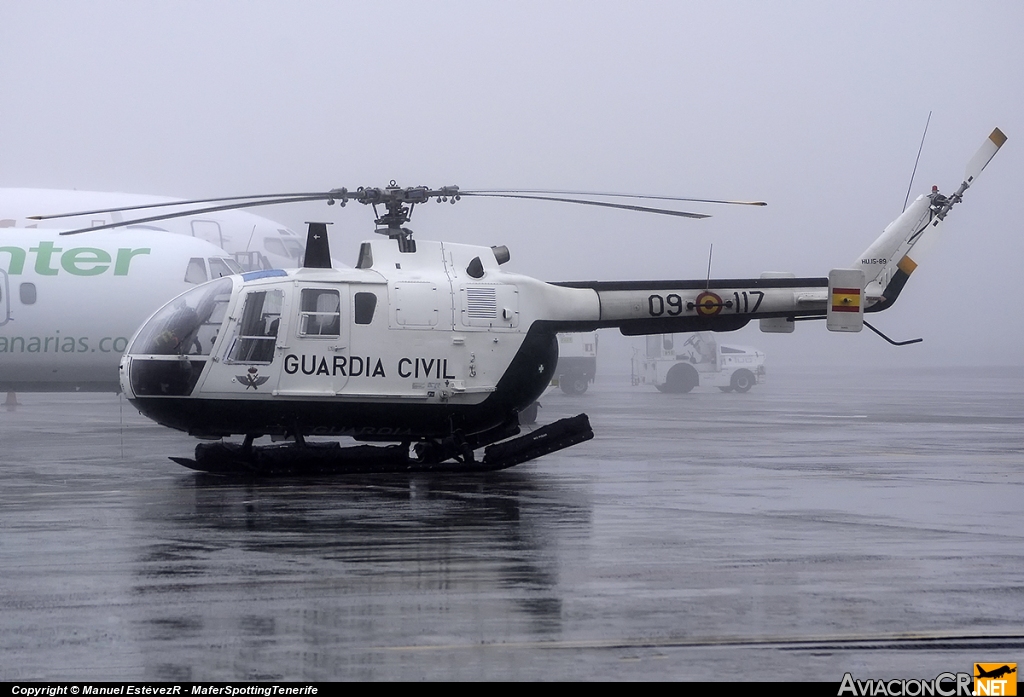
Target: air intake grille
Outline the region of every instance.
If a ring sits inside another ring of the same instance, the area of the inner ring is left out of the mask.
[[[489,288],[466,288],[467,309],[467,313],[470,318],[481,319],[497,319],[497,306],[496,289],[492,287]]]

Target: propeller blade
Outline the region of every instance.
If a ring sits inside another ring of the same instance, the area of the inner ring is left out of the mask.
[[[551,196],[545,196],[525,194],[468,192],[459,190],[459,196],[472,196],[535,200],[569,203],[626,210],[697,219],[712,217],[710,215],[641,206],[630,205]]]
[[[605,192],[590,192],[566,190],[527,190],[486,190],[460,191],[461,194],[493,195],[520,194],[562,195],[578,196],[628,198],[690,202],[708,203],[733,205],[767,206],[765,201],[742,201],[709,199],[654,195],[629,194]]]
[[[34,216],[35,220],[150,208],[178,207],[211,203],[222,204],[183,210],[114,223],[60,232],[62,236],[162,221],[175,218],[269,205],[325,200],[329,202],[340,201],[343,205],[350,200],[370,205],[380,204],[399,209],[402,204],[422,203],[432,198],[456,201],[462,196],[495,197],[560,202],[697,219],[710,217],[709,215],[661,208],[589,200],[525,191],[476,191],[464,192],[453,186],[434,190],[423,187],[403,189],[392,186],[387,189],[361,188],[351,191],[343,188],[322,192],[223,197],[150,204],[47,216]],[[763,202],[739,202],[684,198],[650,195],[608,194],[588,194],[591,195],[679,201],[719,203],[733,203],[743,205],[767,205]]]
[[[988,138],[979,149],[969,162],[965,171],[964,181],[969,184],[979,175],[1005,142],[1007,138],[999,128],[995,128]]]
[[[194,215],[261,206],[332,199],[337,197],[336,191],[327,193],[263,199],[262,200],[241,202],[177,212],[91,227],[77,229],[58,233],[63,236],[136,225]]]
[[[105,208],[84,211],[47,215],[28,216],[27,219],[34,220],[46,220],[107,213],[176,206],[196,205],[201,204],[262,199],[291,197],[314,196],[319,194],[313,193],[293,193],[291,194],[265,194],[257,195],[224,197],[167,202]]]

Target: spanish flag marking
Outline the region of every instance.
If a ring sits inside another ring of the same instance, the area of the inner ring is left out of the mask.
[[[832,308],[833,312],[859,312],[861,303],[861,290],[858,288],[841,288],[837,287],[832,289]]]

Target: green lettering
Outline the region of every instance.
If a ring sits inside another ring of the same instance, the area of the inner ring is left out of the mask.
[[[54,247],[53,242],[47,241],[41,241],[38,247],[31,247],[28,252],[36,252],[36,258],[35,271],[40,275],[52,276],[58,274],[58,269],[51,267],[51,257],[53,253],[62,251],[62,249]]]
[[[71,353],[75,352],[75,339],[72,337],[65,337],[61,348],[61,352],[67,353]]]
[[[0,337],[0,353],[4,353],[8,351],[8,341],[7,337]]]
[[[39,352],[41,347],[41,342],[40,338],[36,337],[30,337],[27,346],[27,352]]]
[[[64,253],[61,258],[61,265],[68,273],[79,276],[94,276],[104,273],[109,267],[111,257],[106,251],[96,248],[74,248]]]
[[[119,248],[115,264],[114,271],[114,276],[123,276],[128,275],[130,262],[134,256],[144,254],[149,255],[152,249],[148,248],[132,249],[126,248]]]
[[[8,273],[12,275],[23,273],[24,266],[26,255],[25,250],[15,247],[0,247],[0,252],[7,252],[10,256],[8,268]]]

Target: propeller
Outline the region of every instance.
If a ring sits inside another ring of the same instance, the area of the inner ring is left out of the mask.
[[[1007,138],[999,128],[995,128],[968,163],[965,170],[964,179],[957,191],[948,197],[944,197],[940,200],[933,199],[933,208],[938,218],[943,219],[952,207],[961,201],[964,193],[971,185],[976,177],[981,173],[1005,142]]]
[[[606,192],[589,192],[569,190],[536,190],[524,189],[522,190],[485,190],[459,191],[463,195],[497,196],[521,194],[560,196],[564,195],[577,196],[623,198],[631,198],[651,200],[658,200],[736,205],[767,206],[767,202],[759,201],[741,201],[695,198],[658,195],[616,193]]]
[[[279,194],[209,198],[205,199],[183,200],[126,206],[121,206],[58,214],[27,216],[28,220],[48,220],[72,217],[138,210],[221,202],[288,197],[305,197],[316,196],[318,193],[296,193],[292,194]]]
[[[354,190],[339,188],[324,192],[312,192],[223,197],[188,200],[33,217],[38,220],[122,211],[169,207],[202,206],[125,221],[62,232],[61,236],[161,221],[181,217],[262,206],[324,200],[330,205],[337,202],[344,207],[349,200],[373,206],[384,205],[387,212],[378,216],[375,223],[386,227],[380,231],[393,237],[407,237],[412,233],[401,226],[410,220],[414,205],[434,199],[438,202],[456,202],[464,196],[543,200],[697,219],[711,217],[706,214],[694,213],[665,208],[592,200],[593,197],[610,197],[673,201],[765,206],[765,202],[731,201],[648,195],[563,191],[525,190],[484,190],[462,191],[456,185],[434,189],[423,187],[400,187],[392,180],[389,186],[384,188],[361,187]],[[202,205],[210,203],[219,204],[211,206]]]
[[[1005,142],[1007,138],[999,128],[995,128],[990,135],[969,162],[965,171],[964,181],[969,185],[983,170]]]
[[[696,219],[710,218],[710,215],[665,209],[580,199],[526,194],[472,192],[460,192],[460,195],[486,197],[535,200],[539,200],[586,205],[667,215]]]

